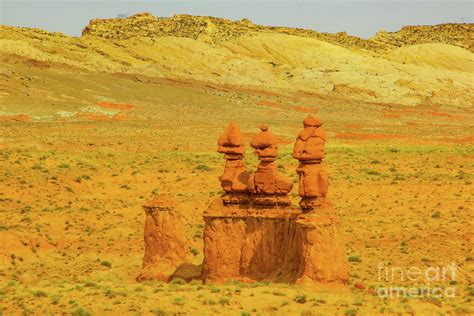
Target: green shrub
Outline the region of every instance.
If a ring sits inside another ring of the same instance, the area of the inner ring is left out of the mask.
[[[176,297],[173,301],[172,303],[175,305],[179,305],[180,306],[184,305],[184,297]]]
[[[32,294],[36,297],[46,297],[48,296],[47,293],[41,290],[37,290],[39,291],[36,291]]]
[[[229,298],[225,296],[223,296],[219,298],[218,303],[223,306],[225,305],[229,305]]]
[[[195,168],[196,170],[205,171],[211,171],[214,170],[210,167],[204,164],[198,164]]]
[[[165,316],[167,314],[166,311],[160,308],[155,308],[157,309],[150,310],[151,313],[158,316]]]
[[[349,262],[361,262],[361,260],[359,256],[355,256],[356,255],[352,256],[349,256],[348,259]]]
[[[112,266],[112,264],[108,261],[103,261],[102,260],[101,265],[104,266],[111,268]]]
[[[75,316],[90,316],[91,314],[91,313],[87,311],[82,307],[80,307],[76,308],[76,309],[72,311],[72,315]]]
[[[302,294],[300,295],[296,295],[293,300],[298,303],[303,304],[307,302],[307,296]]]
[[[186,281],[184,279],[177,277],[178,278],[173,278],[173,279],[170,283],[170,284],[177,285],[182,285],[186,284]]]

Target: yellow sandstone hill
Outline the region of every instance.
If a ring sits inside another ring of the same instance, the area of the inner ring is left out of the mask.
[[[288,94],[310,93],[325,97],[338,97],[376,102],[407,105],[432,104],[466,107],[472,105],[473,94],[472,83],[473,56],[469,36],[473,26],[469,24],[416,27],[405,27],[398,33],[380,33],[371,40],[365,40],[342,33],[330,34],[292,28],[258,26],[247,20],[233,21],[218,18],[184,15],[177,15],[170,18],[157,18],[145,12],[125,19],[93,19],[84,30],[82,37],[72,37],[33,29],[2,26],[0,52],[3,65],[10,65],[12,60],[48,63],[62,69],[98,72],[140,74],[154,77],[201,81],[219,85],[241,86],[272,91],[284,91]],[[7,87],[4,94],[11,95],[12,91]]]

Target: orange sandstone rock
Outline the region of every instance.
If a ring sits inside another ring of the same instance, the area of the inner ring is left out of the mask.
[[[204,237],[204,258],[201,277],[206,282],[225,282],[229,280],[238,280],[246,282],[265,281],[290,283],[327,282],[346,282],[348,278],[348,264],[345,254],[339,219],[335,211],[329,203],[320,203],[317,212],[310,212],[306,214],[291,206],[287,194],[292,189],[292,184],[277,173],[274,163],[277,156],[276,137],[268,130],[268,126],[261,125],[261,132],[253,138],[251,144],[260,161],[257,171],[249,179],[247,187],[251,193],[250,204],[231,204],[221,199],[216,199],[203,214],[205,222]],[[327,176],[321,164],[324,153],[325,134],[320,119],[309,116],[304,122],[305,128],[298,137],[293,154],[300,162],[300,166],[297,170],[300,175],[300,194],[307,204],[302,203],[303,210],[314,209],[317,203],[322,202],[327,192]],[[231,125],[219,140],[219,151],[230,157],[244,153],[240,133],[236,132],[236,128]]]
[[[243,139],[238,125],[234,123],[230,123],[225,132],[219,137],[217,150],[219,153],[223,153],[226,160],[224,172],[219,178],[221,186],[225,193],[222,197],[224,204],[236,204],[247,203],[249,198],[249,193],[247,189],[247,184],[249,177],[244,164],[242,160],[244,151]]]
[[[255,173],[250,176],[247,186],[247,189],[252,193],[251,198],[251,203],[257,205],[264,205],[268,206],[277,205],[281,206],[290,205],[290,201],[288,195],[292,188],[292,182],[278,173],[275,163],[276,158],[278,154],[278,149],[276,145],[277,141],[276,136],[269,131],[267,125],[260,125],[261,132],[254,137],[251,142],[251,146],[255,149],[254,154],[258,156],[260,163]]]
[[[346,282],[348,278],[348,264],[344,251],[344,244],[341,238],[338,217],[328,208],[326,212],[315,214],[302,214],[300,210],[290,206],[281,207],[277,206],[233,205],[224,205],[220,199],[216,199],[204,213],[205,224],[204,235],[204,260],[202,268],[202,278],[205,282],[218,283],[224,283],[229,280],[238,280],[244,282],[266,281],[292,283]]]
[[[314,212],[298,216],[296,223],[302,248],[301,253],[301,261],[296,282],[297,283],[332,282],[339,282],[346,283],[348,279],[348,261],[345,252],[345,246],[339,218],[332,207],[327,203],[323,209],[318,209],[318,212]]]
[[[220,199],[216,199],[210,206],[204,214],[205,223],[204,236],[204,260],[202,270],[202,277],[205,282],[218,283],[224,283],[229,280],[238,280],[244,282],[253,282],[265,280],[275,282],[283,282],[292,283],[296,281],[301,258],[301,249],[295,219],[301,212],[297,209],[290,207],[283,207],[273,206],[269,208],[262,206],[253,207],[246,205],[224,205]]]
[[[161,197],[156,197],[143,206],[146,216],[144,232],[145,252],[142,272],[137,279],[141,281],[151,279],[162,281],[169,281],[180,267],[185,264],[187,259],[186,252],[186,242],[184,236],[182,219],[180,214],[175,210],[175,204],[171,201]]]
[[[325,170],[322,161],[324,157],[324,151],[326,136],[322,127],[322,123],[320,119],[309,115],[304,121],[304,129],[299,134],[296,140],[293,151],[293,157],[299,160],[300,164],[296,170],[299,175],[299,188],[298,192],[301,197],[300,205],[303,211],[309,211],[324,205],[328,189],[328,175]]]

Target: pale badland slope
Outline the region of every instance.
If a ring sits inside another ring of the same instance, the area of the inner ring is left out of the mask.
[[[93,20],[83,31],[83,35],[77,38],[33,29],[2,27],[0,50],[5,61],[15,56],[91,71],[115,73],[136,73],[156,77],[197,80],[216,84],[263,88],[274,91],[283,89],[289,93],[307,92],[323,96],[339,96],[345,98],[406,105],[439,104],[463,107],[471,105],[473,96],[472,79],[474,57],[469,36],[472,25],[438,25],[434,36],[428,31],[431,27],[420,27],[424,32],[414,31],[417,37],[407,35],[410,29],[403,28],[400,34],[380,32],[371,40],[360,39],[343,33],[329,34],[297,29],[257,26],[246,20],[235,22],[218,18],[178,15],[171,18],[157,18],[148,14],[139,14],[125,19]]]

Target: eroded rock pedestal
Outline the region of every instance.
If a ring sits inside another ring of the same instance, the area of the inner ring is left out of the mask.
[[[349,266],[345,252],[345,244],[340,226],[340,221],[334,210],[330,204],[326,203],[324,208],[322,208],[317,212],[313,212],[299,215],[296,221],[298,233],[301,239],[301,255],[303,259],[298,272],[298,283],[325,282],[341,282],[345,283],[348,279],[348,270]]]
[[[141,281],[150,279],[162,281],[169,281],[180,267],[187,262],[186,251],[186,242],[184,236],[182,219],[180,213],[176,211],[176,205],[170,200],[160,197],[156,197],[143,206],[146,215],[144,232],[145,252],[142,272],[137,279]]]
[[[269,280],[283,282],[295,282],[301,254],[299,238],[295,224],[295,220],[300,213],[298,209],[277,207],[269,208],[258,208],[241,205],[224,205],[220,199],[216,199],[210,206],[204,214],[205,223],[204,236],[204,257],[202,277],[206,282],[224,282],[228,280],[252,281]]]
[[[202,277],[205,282],[216,283],[224,283],[229,280],[237,280],[245,282],[262,281],[293,283],[330,282],[346,282],[348,277],[348,265],[344,250],[344,245],[339,227],[339,220],[331,208],[319,214],[313,213],[303,214],[299,209],[292,207],[253,207],[241,205],[224,205],[220,199],[215,199],[204,214],[205,223],[204,238],[204,260],[202,268]]]

